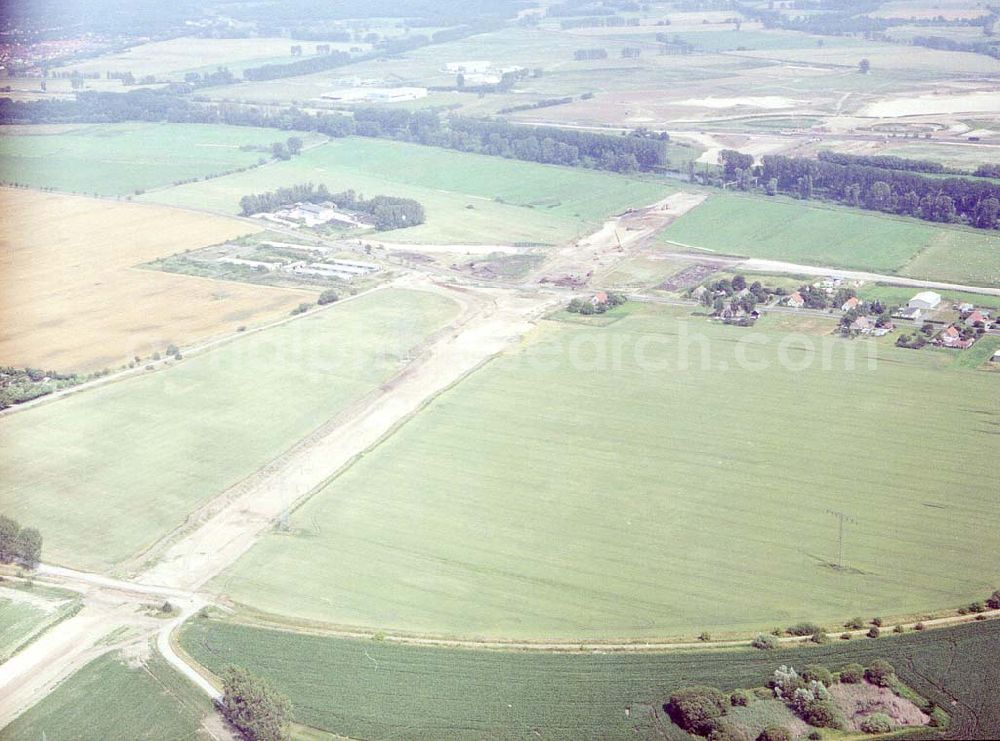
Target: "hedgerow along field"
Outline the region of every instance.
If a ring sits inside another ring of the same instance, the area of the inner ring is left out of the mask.
[[[334,733],[369,739],[518,739],[533,735],[557,739],[599,738],[604,739],[662,738],[692,741],[663,715],[662,706],[673,690],[704,683],[725,690],[763,685],[779,665],[822,664],[835,671],[854,661],[866,665],[878,657],[891,662],[905,683],[952,714],[947,738],[996,737],[1000,732],[1000,700],[994,690],[1000,680],[1000,668],[994,658],[1000,649],[1000,620],[872,640],[858,639],[821,646],[790,647],[769,651],[678,651],[656,654],[597,653],[571,654],[443,649],[376,641],[349,640],[263,629],[197,617],[183,627],[179,642],[194,659],[218,675],[229,663],[249,667],[291,698],[296,721]],[[941,729],[925,736],[941,738]]]
[[[684,215],[662,233],[662,239],[724,254],[785,261],[807,265],[847,268],[975,285],[1000,285],[1000,235],[990,231],[938,226],[915,219],[906,219],[839,207],[713,193],[705,203]]]
[[[171,205],[208,208],[225,213],[239,214],[239,200],[245,194],[266,192],[282,186],[306,182],[324,183],[334,192],[352,189],[368,197],[386,195],[414,198],[426,207],[427,217],[425,224],[384,234],[393,241],[444,243],[560,243],[598,229],[603,220],[630,207],[644,206],[663,198],[676,189],[662,181],[589,170],[531,163],[383,140],[354,137],[331,141],[277,165],[147,194],[143,199]]]
[[[45,534],[45,561],[93,570],[107,569],[179,526],[194,508],[256,470],[395,373],[410,350],[455,315],[458,306],[449,299],[423,292],[389,289],[372,293],[183,360],[172,368],[88,391],[0,419],[0,435],[6,451],[0,463],[5,513],[25,523],[39,523]]]
[[[147,739],[151,741],[185,741],[217,738],[224,725],[207,697],[186,678],[181,676],[157,653],[132,662],[115,651],[96,659],[74,674],[0,732],[0,739],[47,739],[51,741],[65,741],[82,738],[121,739]],[[202,724],[209,725],[216,734],[209,734]]]
[[[199,179],[254,165],[262,158],[270,160],[270,153],[259,150],[244,151],[241,146],[270,148],[272,142],[285,141],[292,133],[273,129],[201,124],[129,123],[51,127],[19,126],[0,139],[0,181],[88,195],[122,196],[191,179]],[[310,142],[322,139],[319,135],[296,134]]]
[[[446,393],[293,513],[291,534],[267,535],[213,585],[256,610],[334,624],[413,633],[520,639],[639,639],[749,632],[808,619],[837,625],[852,614],[903,614],[961,604],[989,593],[1000,578],[994,553],[1000,545],[1000,472],[980,464],[1000,452],[994,375],[954,366],[951,355],[897,350],[890,341],[849,341],[830,336],[834,320],[803,324],[785,315],[765,319],[750,331],[726,327],[661,308],[628,304],[624,315],[600,317],[607,326],[548,322],[520,352],[498,358]],[[855,516],[846,536],[846,571],[837,570],[837,523],[828,508]],[[876,369],[868,369],[869,349],[876,348]]]

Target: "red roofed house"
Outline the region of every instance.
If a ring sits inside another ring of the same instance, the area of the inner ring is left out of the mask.
[[[800,293],[796,292],[789,296],[786,303],[789,307],[796,308],[802,308],[805,304],[804,300]]]
[[[851,297],[841,306],[841,310],[845,312],[855,309],[860,305],[860,300],[856,297]]]
[[[957,349],[966,349],[974,344],[975,338],[962,339],[960,332],[953,324],[941,332],[940,339],[941,344],[945,347]]]
[[[974,325],[977,322],[981,322],[985,325],[987,322],[987,317],[982,314],[979,310],[975,310],[968,314],[965,318],[965,323],[970,326]]]
[[[591,302],[593,305],[606,304],[608,301],[608,296],[606,292],[598,292],[591,298]]]

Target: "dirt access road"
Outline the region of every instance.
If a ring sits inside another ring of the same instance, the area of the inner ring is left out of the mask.
[[[155,554],[157,562],[136,577],[143,583],[184,590],[198,590],[237,559],[288,510],[415,414],[425,403],[501,351],[516,343],[540,317],[562,300],[558,295],[541,292],[530,294],[506,290],[472,289],[438,284],[422,276],[411,277],[408,287],[440,293],[458,301],[463,310],[457,321],[431,341],[397,376],[382,386],[373,398],[366,399],[245,481],[219,496],[203,515],[201,523],[171,543],[162,544]]]
[[[702,203],[708,195],[680,191],[644,208],[631,210],[613,219],[606,221],[598,231],[559,250],[538,269],[532,273],[529,282],[549,283],[569,287],[581,287],[588,284],[594,277],[608,272],[621,261],[639,250],[673,221]]]

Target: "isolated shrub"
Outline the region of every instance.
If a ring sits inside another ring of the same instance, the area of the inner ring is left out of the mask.
[[[845,640],[851,640],[852,636],[850,632],[845,632],[840,635],[840,639]]]
[[[821,627],[813,623],[804,622],[793,625],[787,628],[786,631],[790,636],[805,636],[810,635],[822,630]]]
[[[829,642],[830,638],[828,634],[821,630],[818,630],[811,635],[810,641],[816,644],[825,644]]]
[[[991,609],[1000,609],[1000,590],[996,590],[987,600],[987,606]]]
[[[880,627],[883,625],[883,619],[880,617],[874,617],[871,622],[873,626]]]
[[[752,647],[763,650],[768,650],[777,648],[779,644],[778,638],[772,635],[758,634],[751,642]]]
[[[861,731],[870,734],[883,734],[892,731],[893,727],[893,723],[889,716],[883,713],[875,713],[863,719],[859,726]]]
[[[751,695],[745,690],[741,689],[737,689],[730,694],[730,702],[732,706],[748,706],[751,701]]]
[[[728,698],[718,689],[706,686],[695,686],[676,691],[670,697],[666,709],[672,720],[683,729],[697,735],[707,736],[716,726],[715,722],[727,712]]]
[[[832,700],[818,699],[807,704],[802,713],[802,717],[806,722],[815,727],[836,728],[840,728],[844,727],[845,723],[842,713],[836,704]]]
[[[784,630],[780,628],[774,628],[770,633],[770,635],[772,635],[776,637],[780,637],[784,635]]]
[[[979,602],[974,602],[969,605],[968,609],[970,613],[978,614],[986,611],[985,603]]]
[[[317,302],[320,305],[324,305],[333,303],[339,300],[339,295],[334,289],[325,289],[320,295]]]
[[[723,718],[708,735],[708,741],[754,741],[748,731],[743,727],[734,723],[728,722]]]
[[[881,659],[876,659],[865,670],[864,675],[865,679],[876,686],[885,687],[891,686],[895,681],[895,668],[888,662]]]
[[[880,630],[877,626],[872,626],[867,633],[867,637],[872,639],[880,637]]]
[[[974,617],[976,621],[983,621],[987,619],[987,616],[984,614],[978,614]]]
[[[173,605],[169,601],[165,601],[159,608],[161,613],[168,614],[173,613],[174,609]]]
[[[859,617],[854,617],[845,623],[843,627],[850,629],[855,629],[855,630],[863,628],[865,624],[863,618]]]
[[[705,642],[711,641],[711,635],[707,632],[703,632],[698,636],[698,640]]]
[[[793,736],[787,729],[781,726],[769,726],[762,731],[758,736],[756,741],[793,741]]]
[[[822,734],[818,731],[813,730],[806,737],[812,741],[817,741],[822,738]]]
[[[898,624],[893,628],[893,632],[897,634],[900,634],[905,632],[905,628],[902,624]]]
[[[833,676],[829,669],[821,665],[807,665],[801,673],[801,677],[808,682],[813,681],[817,681],[826,686],[833,684]]]
[[[855,684],[861,682],[865,671],[861,665],[856,663],[852,663],[845,666],[839,673],[839,682],[846,684]]]
[[[773,699],[773,690],[766,687],[756,687],[753,691],[754,696],[759,699]]]
[[[923,622],[919,622],[914,625],[914,630],[918,631],[922,631],[926,628]]]

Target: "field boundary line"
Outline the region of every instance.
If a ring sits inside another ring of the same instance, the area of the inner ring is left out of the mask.
[[[612,653],[662,653],[678,651],[703,652],[709,650],[725,650],[751,648],[752,638],[737,638],[722,641],[670,640],[633,641],[609,639],[605,641],[531,640],[468,639],[399,632],[390,633],[383,630],[318,624],[307,625],[280,621],[281,616],[255,611],[251,613],[236,614],[225,619],[207,618],[216,622],[294,634],[352,640],[374,640],[405,645],[455,649],[536,653],[569,653],[573,654]],[[923,623],[925,631],[954,626],[959,624],[981,622],[1000,619],[1000,609],[981,614],[988,616],[983,620],[978,620],[976,615],[953,615],[910,623],[899,623],[911,633],[917,622]],[[878,639],[867,638],[867,628],[841,631],[854,639],[877,640],[891,639],[895,634],[887,631]],[[812,645],[810,636],[782,636],[777,638],[781,645]],[[831,643],[840,640],[837,636],[831,635]],[[768,655],[768,651],[762,650],[761,655]]]

